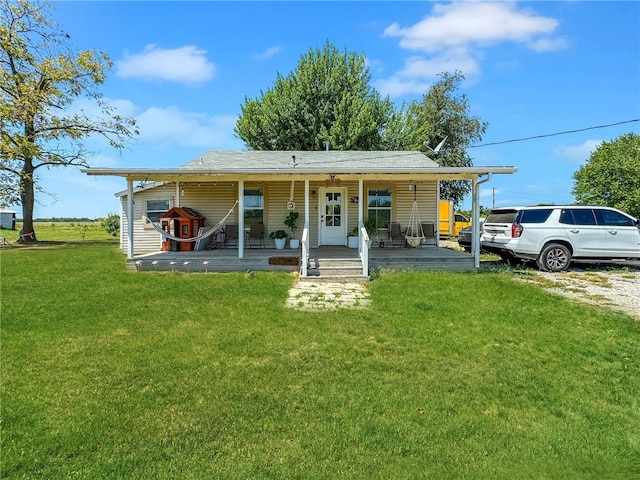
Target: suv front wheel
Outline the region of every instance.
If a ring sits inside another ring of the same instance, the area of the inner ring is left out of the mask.
[[[552,272],[559,272],[567,269],[571,261],[571,252],[567,247],[561,244],[552,243],[546,245],[542,250],[536,261],[537,266],[542,270]]]

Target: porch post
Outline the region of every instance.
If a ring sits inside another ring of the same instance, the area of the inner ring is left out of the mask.
[[[244,181],[240,180],[238,183],[238,258],[242,259],[244,256],[244,241],[245,237],[244,232]]]
[[[310,243],[309,234],[310,203],[310,197],[309,181],[307,178],[304,182],[304,218],[301,251],[301,269],[300,273],[302,277],[307,277],[308,273],[308,263]]]
[[[308,225],[310,213],[310,204],[309,197],[310,193],[309,186],[309,180],[305,180],[304,187],[304,217],[304,221],[303,228]]]
[[[440,181],[439,178],[436,182],[436,197],[435,201],[436,201],[435,205],[436,217],[434,223],[434,228],[436,232],[436,244],[440,246]]]
[[[363,179],[360,177],[358,185],[358,228],[359,236],[360,238],[360,225],[362,225],[364,221],[363,205],[365,200],[364,197]],[[362,244],[362,240],[363,239],[359,238],[359,248],[360,254],[361,252]]]
[[[127,208],[126,212],[127,218],[127,259],[132,259],[134,254],[134,248],[133,241],[134,243],[133,233],[134,229],[133,228],[133,182],[131,179],[127,179]]]
[[[174,206],[179,208],[181,206],[180,203],[180,183],[178,180],[176,183],[175,199],[175,204]]]

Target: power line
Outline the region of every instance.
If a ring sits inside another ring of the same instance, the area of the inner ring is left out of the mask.
[[[640,119],[635,119],[631,120],[624,121],[603,125],[595,126],[572,130],[540,135],[521,138],[502,141],[469,146],[469,148],[477,148],[487,146],[497,145],[516,142],[561,135],[591,130],[609,127],[624,124],[636,122],[640,121]]]

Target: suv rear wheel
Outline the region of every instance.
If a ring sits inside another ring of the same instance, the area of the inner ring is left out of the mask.
[[[536,261],[537,266],[542,270],[552,272],[558,272],[568,269],[572,256],[570,251],[565,245],[554,243],[546,244],[542,250]]]

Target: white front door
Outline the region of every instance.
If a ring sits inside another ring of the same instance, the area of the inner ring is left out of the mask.
[[[346,245],[346,203],[345,199],[346,195],[346,189],[337,187],[328,187],[321,190],[319,210],[320,214],[319,219],[319,230],[320,232],[319,245]]]

